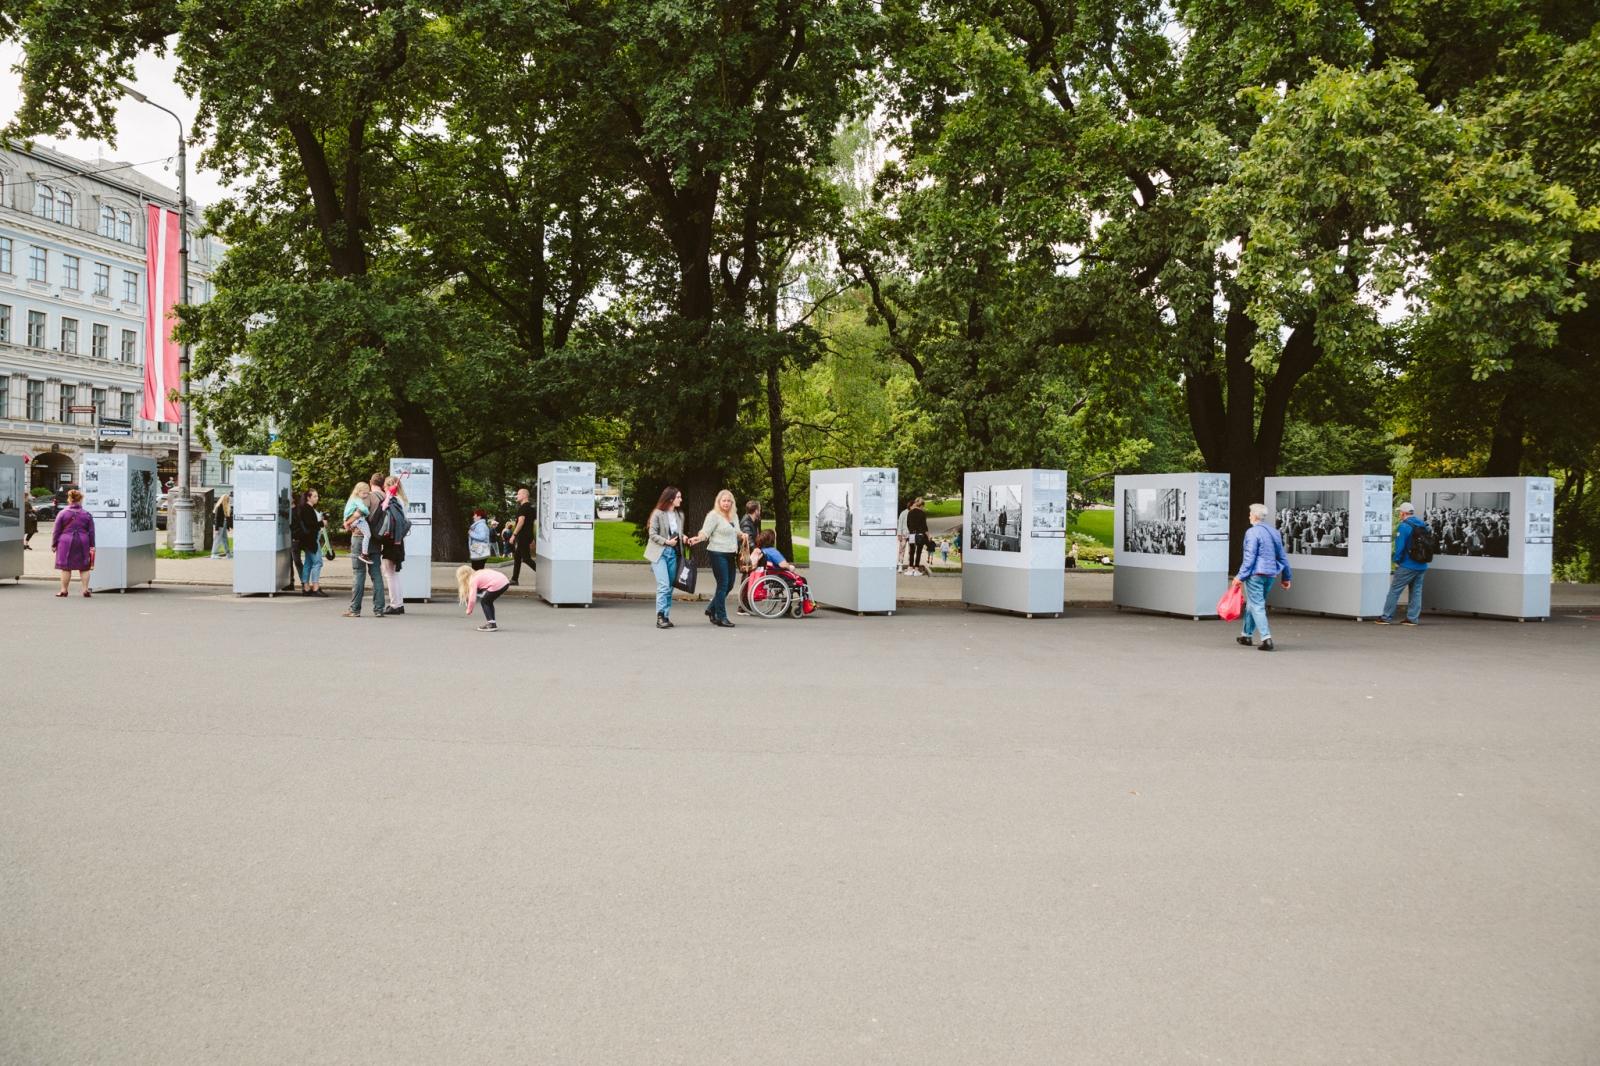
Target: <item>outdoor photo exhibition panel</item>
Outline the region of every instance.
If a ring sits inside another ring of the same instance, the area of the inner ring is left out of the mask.
[[[390,474],[400,479],[400,496],[405,504],[405,514],[410,523],[404,544],[405,560],[400,569],[401,591],[405,600],[431,600],[431,571],[433,532],[433,459],[390,459]]]
[[[89,454],[82,458],[79,476],[84,495],[83,506],[95,521],[96,554],[90,585],[94,591],[119,590],[154,581],[156,554],[156,503],[159,490],[156,461],[152,458],[122,454]]]
[[[1066,522],[1066,471],[1025,469],[1007,471],[966,473],[963,486],[962,595],[964,602],[1027,614],[1059,614],[1063,608]]]
[[[250,455],[234,458],[233,498],[234,531],[233,590],[238,595],[262,593],[272,595],[295,584],[289,529],[291,498],[292,463],[278,456]]]
[[[1268,519],[1282,536],[1293,575],[1289,591],[1274,582],[1267,601],[1274,607],[1366,619],[1380,615],[1389,585],[1393,530],[1393,478],[1386,475],[1354,475],[1330,477],[1277,477],[1265,479],[1265,504],[1269,510]]]
[[[811,471],[809,485],[810,507],[810,562],[807,576],[816,602],[855,611],[892,613],[896,606],[898,471],[892,468],[847,468]]]
[[[0,455],[0,579],[20,579],[24,567],[25,496],[28,491],[22,456]]]
[[[1216,617],[1216,604],[1227,587],[1230,479],[1228,474],[1187,473],[1160,475],[1122,475],[1115,478],[1113,602],[1118,605],[1194,617]]]
[[[596,466],[593,462],[559,461],[540,464],[538,474],[535,581],[537,594],[553,605],[589,605],[593,599],[593,573]]]
[[[1426,608],[1476,613],[1521,619],[1549,617],[1550,609],[1554,514],[1554,486],[1552,478],[1540,477],[1419,479],[1411,483],[1411,499],[1418,517],[1432,529],[1437,548],[1424,580],[1423,603]]]

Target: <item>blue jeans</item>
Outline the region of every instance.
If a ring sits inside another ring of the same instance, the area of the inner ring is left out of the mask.
[[[657,581],[656,600],[657,614],[670,616],[674,583],[678,570],[678,555],[674,548],[666,548],[658,559],[651,564]]]
[[[360,558],[363,547],[363,539],[359,534],[352,537],[351,550],[351,562],[353,574],[353,594],[350,608],[353,614],[360,614],[367,580],[370,575],[374,590],[373,610],[375,615],[381,616],[386,608],[386,595],[380,568],[380,561],[375,552],[370,561],[365,563]]]
[[[1401,566],[1396,566],[1381,618],[1385,621],[1392,621],[1398,602],[1401,591],[1410,586],[1406,615],[1408,621],[1415,623],[1419,621],[1422,604],[1423,583],[1427,571]]]
[[[302,584],[318,584],[324,559],[320,548],[304,551],[301,573]]]
[[[1243,583],[1246,601],[1246,608],[1243,616],[1242,635],[1250,636],[1258,630],[1263,640],[1271,639],[1265,600],[1272,583],[1276,579],[1276,575],[1253,575],[1246,578]]]
[[[726,621],[727,617],[725,599],[731,589],[735,570],[735,553],[723,552],[707,552],[709,557],[716,583],[716,587],[708,613],[714,620]]]

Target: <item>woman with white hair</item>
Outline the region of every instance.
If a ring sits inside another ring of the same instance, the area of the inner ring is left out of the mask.
[[[1271,651],[1275,649],[1268,624],[1265,600],[1273,579],[1281,573],[1283,588],[1289,589],[1292,575],[1281,536],[1273,526],[1263,522],[1268,512],[1264,504],[1258,503],[1250,505],[1249,519],[1251,524],[1245,535],[1241,566],[1231,584],[1244,586],[1246,602],[1241,635],[1236,639],[1239,644],[1253,646],[1253,632],[1259,631],[1262,637],[1261,651]]]
[[[735,627],[726,615],[725,598],[731,589],[736,565],[739,529],[734,514],[734,495],[724,488],[716,496],[713,509],[707,514],[699,536],[707,542],[707,551],[716,581],[716,588],[706,613],[712,624],[722,627]]]

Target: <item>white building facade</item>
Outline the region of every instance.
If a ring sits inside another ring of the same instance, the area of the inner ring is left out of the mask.
[[[129,436],[102,436],[100,451],[126,452],[156,458],[162,484],[177,477],[180,426],[140,419],[146,353],[146,208],[150,203],[177,210],[177,193],[118,162],[85,162],[49,149],[0,145],[0,452],[27,456],[29,488],[59,491],[77,483],[82,456],[95,452],[95,416],[68,410],[75,406],[93,406],[101,419],[126,422]],[[214,241],[190,238],[188,303],[201,303],[211,296],[210,276],[221,249]],[[224,471],[191,440],[194,487],[219,482]],[[199,228],[198,209],[190,204],[190,233]]]

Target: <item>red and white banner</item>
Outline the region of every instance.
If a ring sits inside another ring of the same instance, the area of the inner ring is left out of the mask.
[[[144,386],[141,417],[151,421],[176,423],[181,420],[180,404],[169,398],[171,390],[179,389],[181,346],[170,338],[176,321],[172,314],[174,306],[180,302],[179,248],[180,242],[179,213],[151,204],[148,208],[147,243],[147,307]]]

